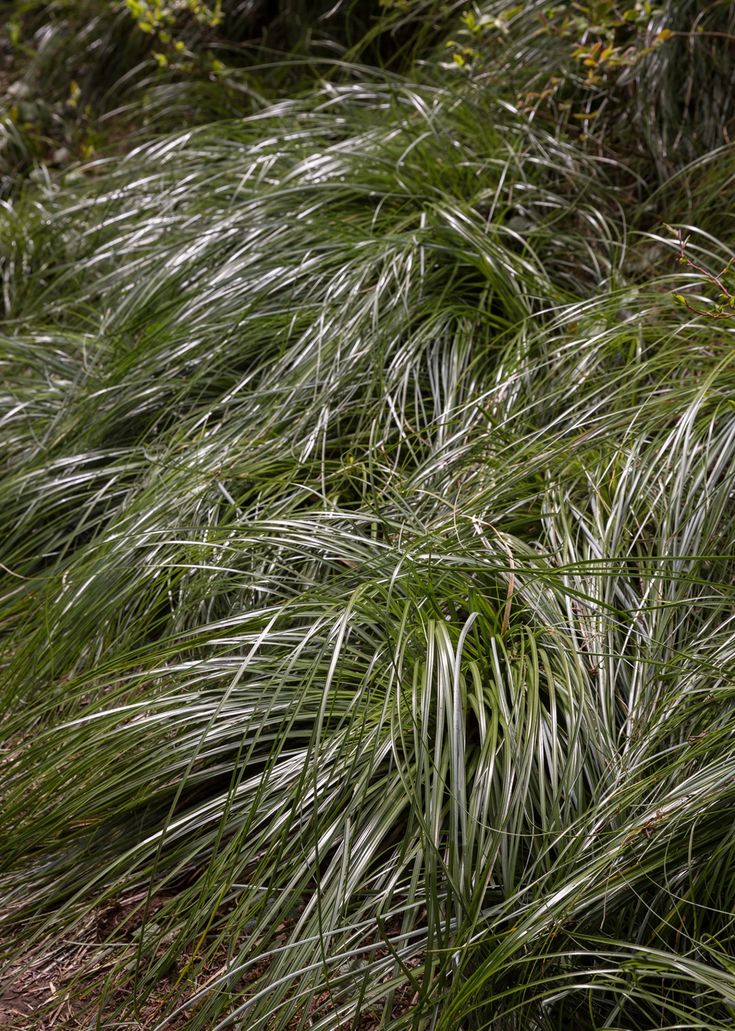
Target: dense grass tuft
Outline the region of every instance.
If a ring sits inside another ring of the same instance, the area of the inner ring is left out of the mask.
[[[704,123],[676,160],[668,123],[631,142],[629,165],[622,142],[644,122],[643,90],[664,120],[674,57],[660,46],[610,84],[597,135],[571,130],[567,107],[530,110],[517,101],[565,44],[563,36],[528,29],[534,11],[496,3],[482,9],[488,18],[507,12],[506,49],[468,69],[444,67],[461,27],[436,51],[425,4],[415,11],[410,46],[424,46],[410,76],[353,62],[299,98],[266,102],[254,113],[156,136],[126,155],[31,180],[3,207],[0,231],[4,317],[0,347],[3,700],[3,949],[12,975],[75,960],[48,1009],[59,1026],[285,1029],[730,1029],[735,1018],[733,659],[735,372],[732,318],[717,318],[711,279],[731,258],[732,232],[721,211],[733,188],[733,150]],[[637,93],[632,130],[613,112],[633,76]],[[677,263],[679,244],[667,223],[685,228],[690,263]],[[705,74],[693,43],[687,75]],[[511,60],[519,80],[495,81]],[[528,52],[512,49],[522,28]]]

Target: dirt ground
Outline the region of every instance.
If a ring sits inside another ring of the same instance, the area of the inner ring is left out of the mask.
[[[126,957],[134,958],[137,947],[135,935],[140,923],[144,892],[113,903],[89,915],[71,939],[61,937],[41,943],[24,955],[0,967],[0,1031],[88,1031],[95,1019],[101,1019],[98,1027],[113,1031],[151,1031],[167,1014],[173,988],[181,971],[175,970],[161,981],[133,1015],[124,995],[113,990],[103,1000],[102,987],[105,976],[121,954],[110,943],[110,932],[123,927],[128,942]],[[192,994],[225,973],[227,956],[222,952],[213,956],[203,969],[199,969],[192,986]],[[415,1003],[414,991],[407,985],[395,993],[393,1017],[409,1011]],[[382,1020],[378,1013],[365,1013],[356,1029],[353,1023],[343,1025],[353,1031],[380,1031]],[[257,981],[265,969],[262,964],[253,967],[240,986],[239,1001],[247,994],[248,983]],[[166,1031],[183,1031],[188,1025],[187,1013],[182,1013],[179,1017],[167,1020]],[[166,900],[153,898],[148,909],[148,924]],[[321,1011],[330,996],[317,994],[310,1005]],[[291,928],[284,923],[279,936],[284,942]],[[300,1019],[295,1019],[293,1028],[300,1026]]]

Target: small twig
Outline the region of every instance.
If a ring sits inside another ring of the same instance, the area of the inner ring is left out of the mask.
[[[707,31],[705,30],[693,32],[679,31],[670,31],[667,38],[673,38],[675,37],[693,39],[700,37],[712,37],[725,39],[731,41],[735,41],[735,35],[729,33],[718,31]]]
[[[710,309],[702,309],[693,304],[682,294],[675,294],[676,299],[692,313],[713,320],[731,318],[735,317],[735,293],[726,286],[723,278],[729,271],[733,261],[732,257],[719,274],[715,274],[692,260],[686,252],[686,246],[689,239],[684,237],[680,229],[676,229],[675,232],[679,247],[677,262],[698,273],[715,286],[719,291],[724,304],[718,304]]]
[[[14,577],[24,580],[30,580],[31,578],[22,575],[15,572],[0,561],[0,568],[8,574]]]
[[[735,295],[725,285],[721,278],[729,270],[733,259],[729,261],[720,273],[716,275],[693,261],[686,255],[685,250],[688,239],[683,237],[680,229],[677,229],[677,239],[679,243],[679,262],[688,266],[699,272],[717,286],[725,297],[731,302],[735,302]]]

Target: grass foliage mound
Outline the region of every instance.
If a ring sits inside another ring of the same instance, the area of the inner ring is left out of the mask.
[[[462,52],[465,25],[405,75],[353,63],[294,99],[274,100],[243,116],[154,137],[128,154],[51,176],[40,172],[4,204],[0,226],[4,318],[0,343],[3,701],[3,948],[10,971],[73,967],[32,1026],[105,1027],[503,1031],[731,1029],[735,1020],[735,704],[734,569],[735,351],[727,265],[731,256],[734,149],[700,143],[709,130],[697,105],[679,163],[670,124],[660,129],[676,66],[694,82],[730,81],[700,50],[724,52],[720,36],[668,39],[595,84],[574,67],[541,107],[527,101],[564,39],[536,20],[538,5],[489,4],[475,13],[490,34]],[[670,13],[663,5],[644,31],[657,35]],[[684,227],[685,251],[666,223]]]

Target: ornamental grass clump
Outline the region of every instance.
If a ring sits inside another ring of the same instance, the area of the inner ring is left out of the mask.
[[[711,183],[730,184],[735,164],[727,145],[679,168],[668,187],[650,188],[617,154],[519,109],[485,74],[445,68],[445,47],[406,77],[362,66],[248,116],[156,136],[128,154],[29,183],[2,212],[1,432],[3,788],[2,943],[10,978],[57,977],[32,1019],[62,1026],[284,1029],[731,1029],[735,1016],[733,667],[735,366],[731,320],[713,318],[712,277],[727,265],[733,242],[727,223],[716,232]]]

